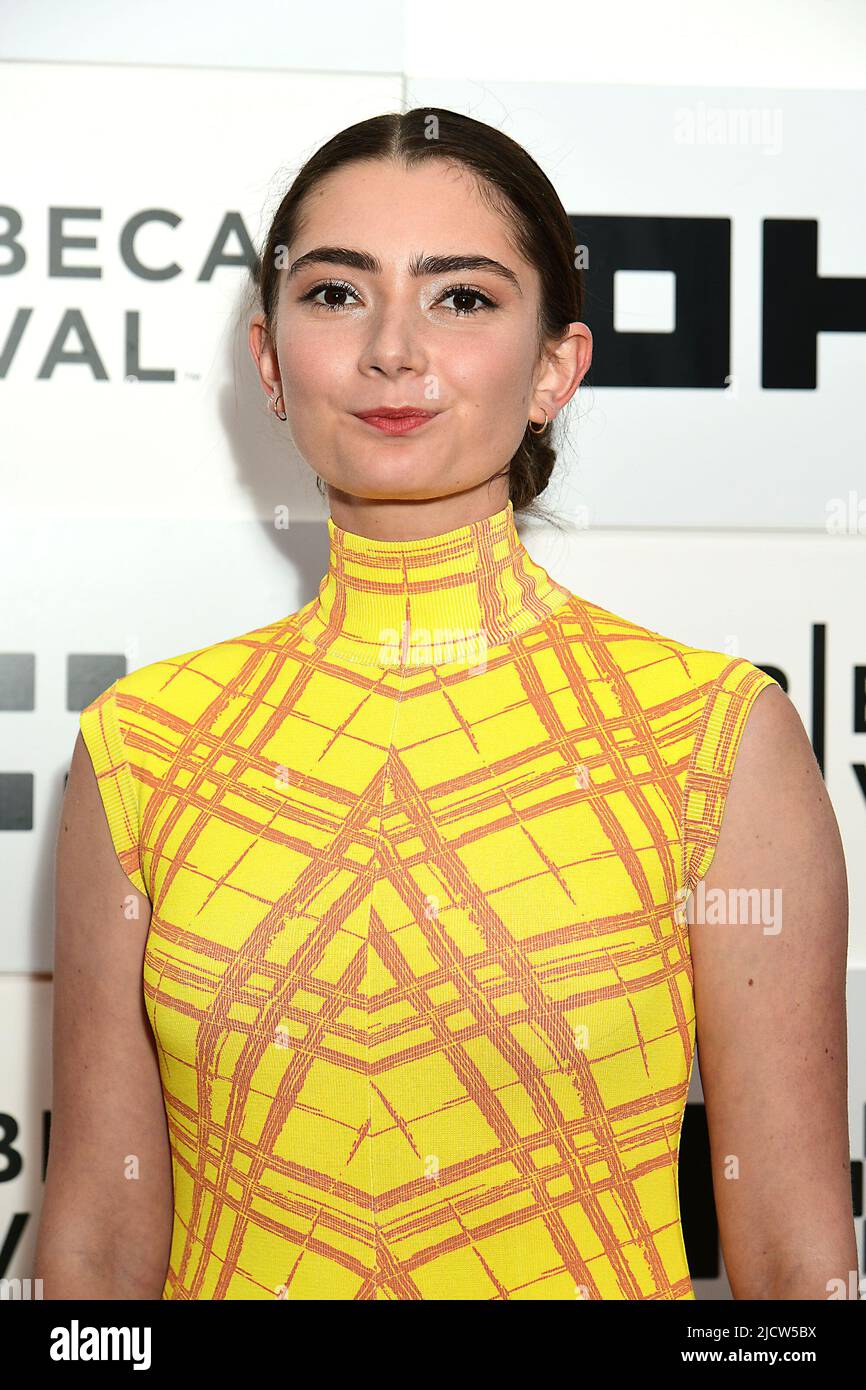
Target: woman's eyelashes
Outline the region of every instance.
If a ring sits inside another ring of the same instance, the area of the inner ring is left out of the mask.
[[[330,303],[316,299],[319,294],[352,295],[358,303],[359,296],[353,287],[345,281],[337,280],[329,280],[317,283],[300,297],[301,302],[309,302],[313,308],[339,312],[353,306],[342,303]],[[451,311],[456,316],[470,316],[498,307],[495,301],[475,286],[460,284],[451,286],[433,303],[441,303],[449,298],[474,299],[481,302],[474,308],[456,307]]]

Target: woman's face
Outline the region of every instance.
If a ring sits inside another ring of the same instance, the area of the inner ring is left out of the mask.
[[[588,366],[589,330],[570,338],[558,364],[538,360],[539,276],[511,245],[504,220],[479,195],[471,175],[438,159],[408,170],[387,160],[352,164],[327,177],[308,198],[296,242],[283,252],[274,346],[251,325],[250,345],[268,395],[281,391],[291,436],[299,453],[328,485],[359,498],[405,500],[442,497],[477,486],[505,468],[519,445],[529,418],[543,423],[545,409],[551,419],[574,392]],[[379,407],[409,407],[433,413],[426,423],[405,433],[388,433],[358,417]],[[473,264],[455,266],[454,258],[471,260]],[[503,479],[502,506],[509,495]]]

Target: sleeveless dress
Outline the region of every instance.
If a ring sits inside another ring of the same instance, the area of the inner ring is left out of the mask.
[[[172,1156],[175,1219],[163,1299],[434,1300],[694,1299],[680,1221],[677,1154],[696,1041],[686,897],[710,868],[747,711],[772,678],[745,659],[680,643],[599,607],[558,584],[525,551],[509,503],[500,513],[427,539],[376,541],[328,524],[331,555],[316,597],[297,612],[237,637],[147,665],[117,680],[79,716],[117,855],[132,885],[153,904],[143,968],[144,1002],[156,1042]]]

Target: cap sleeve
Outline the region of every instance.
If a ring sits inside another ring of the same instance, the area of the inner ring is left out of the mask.
[[[129,764],[117,699],[117,680],[80,713],[80,729],[92,762],[114,849],[124,872],[139,892],[149,896],[141,870],[139,828],[140,823],[139,802],[135,781]]]
[[[708,872],[719,840],[728,793],[748,714],[759,694],[769,686],[780,683],[744,658],[732,658],[724,667],[710,689],[699,726],[684,787],[683,812],[684,878],[687,892],[691,892]]]

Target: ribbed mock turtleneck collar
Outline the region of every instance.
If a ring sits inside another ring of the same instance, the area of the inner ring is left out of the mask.
[[[434,536],[404,540],[376,540],[342,529],[328,517],[329,563],[316,598],[299,613],[301,632],[324,656],[366,666],[407,668],[484,662],[486,650],[507,642],[542,622],[571,596],[531,559],[517,533],[511,500],[500,512]]]

